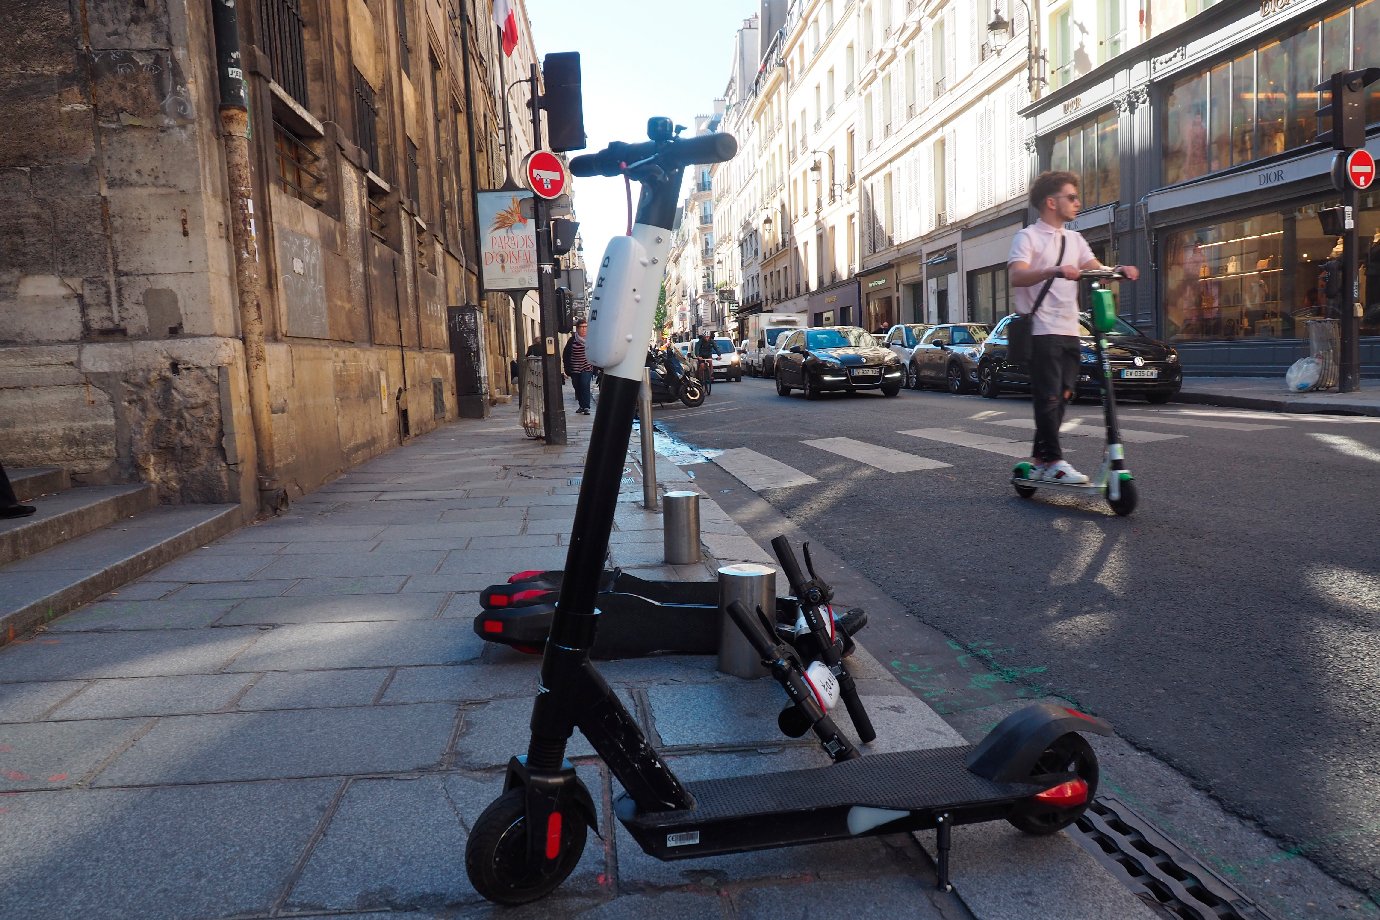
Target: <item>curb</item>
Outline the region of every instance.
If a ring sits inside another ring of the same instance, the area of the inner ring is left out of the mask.
[[[1231,395],[1218,393],[1181,391],[1175,398],[1175,402],[1187,404],[1209,405],[1296,414],[1318,414],[1380,417],[1380,407],[1354,403],[1333,405],[1313,399],[1296,399]]]

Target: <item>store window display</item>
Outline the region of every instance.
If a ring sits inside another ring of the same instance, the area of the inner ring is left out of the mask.
[[[1336,202],[1321,202],[1286,212],[1272,212],[1211,224],[1177,228],[1165,233],[1164,300],[1165,336],[1173,341],[1305,338],[1308,320],[1339,317],[1345,305],[1341,268],[1341,240],[1323,234],[1316,212]],[[1368,210],[1375,196],[1367,196],[1358,217],[1361,234],[1357,263],[1363,315],[1360,335],[1380,335],[1380,212]]]

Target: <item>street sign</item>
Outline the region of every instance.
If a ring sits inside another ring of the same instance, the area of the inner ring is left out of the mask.
[[[544,199],[551,200],[563,194],[566,184],[566,174],[564,166],[556,156],[548,151],[538,150],[529,155],[525,164],[524,171],[529,188],[536,194]]]
[[[1350,183],[1358,190],[1365,190],[1371,186],[1375,179],[1376,173],[1376,165],[1374,157],[1364,148],[1359,148],[1350,152],[1346,158],[1345,173]]]

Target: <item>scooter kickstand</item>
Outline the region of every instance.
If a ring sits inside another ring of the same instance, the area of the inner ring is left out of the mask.
[[[938,890],[947,893],[953,890],[949,873],[949,865],[951,845],[951,826],[948,812],[938,816],[936,827],[938,860],[937,858]]]

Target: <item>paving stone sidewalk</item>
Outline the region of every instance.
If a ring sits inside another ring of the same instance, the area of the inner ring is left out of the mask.
[[[479,590],[518,569],[562,566],[591,422],[571,415],[570,445],[554,449],[524,438],[511,406],[489,419],[456,422],[359,467],[270,520],[241,529],[56,622],[31,640],[0,648],[0,920],[319,917],[709,917],[1150,918],[1148,910],[1065,837],[1029,839],[1003,824],[959,829],[954,836],[955,895],[935,894],[929,837],[896,836],[665,864],[644,855],[608,813],[619,786],[579,735],[569,749],[598,806],[602,840],[592,836],[576,872],[552,897],[526,908],[502,911],[479,899],[462,867],[470,823],[500,791],[505,761],[524,749],[537,661],[479,640],[471,629]],[[812,742],[786,740],[775,730],[780,688],[721,675],[707,656],[611,661],[601,668],[682,778],[692,779],[825,764]],[[705,546],[719,558],[694,566],[663,566],[661,516],[641,509],[641,469],[631,456],[611,541],[611,562],[646,578],[711,579],[717,563],[771,560],[710,500],[701,509]],[[881,751],[962,743],[958,734],[862,651],[856,656]],[[664,488],[692,485],[664,460],[657,469]]]

